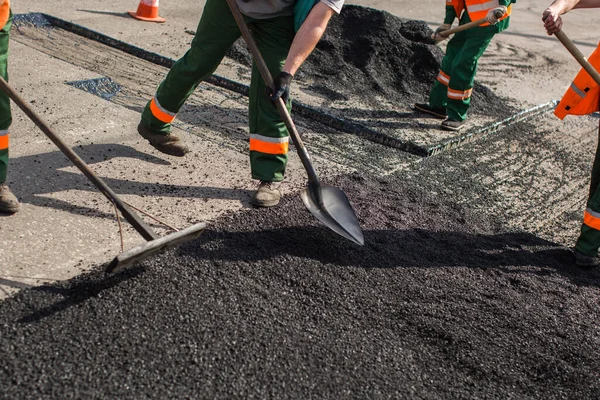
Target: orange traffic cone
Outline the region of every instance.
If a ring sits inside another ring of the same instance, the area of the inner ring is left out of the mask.
[[[137,12],[129,11],[130,15],[135,18],[144,21],[157,22],[161,23],[166,21],[165,19],[158,16],[159,0],[140,0]]]

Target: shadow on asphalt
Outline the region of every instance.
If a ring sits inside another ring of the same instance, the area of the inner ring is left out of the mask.
[[[20,202],[42,207],[49,207],[59,210],[67,211],[74,214],[114,219],[114,214],[102,212],[96,209],[76,205],[54,198],[45,195],[68,190],[76,190],[97,192],[95,186],[84,176],[80,172],[62,171],[61,169],[74,166],[68,158],[60,151],[56,151],[30,156],[11,158],[9,168],[9,183],[12,190],[19,198]],[[159,184],[103,177],[99,173],[100,178],[119,195],[135,194],[139,195],[190,198],[199,198],[239,200],[243,203],[252,195],[249,190],[181,185]],[[117,144],[93,144],[74,148],[75,152],[94,170],[93,163],[110,161],[115,158],[130,158],[154,164],[168,166],[172,164],[168,161],[150,154],[141,152],[131,147]]]
[[[101,292],[114,287],[127,280],[135,277],[143,272],[143,268],[139,267],[133,267],[116,274],[110,275],[106,275],[103,279],[97,280],[93,280],[85,279],[90,275],[83,275],[83,278],[76,278],[70,281],[71,283],[66,286],[62,285],[45,285],[32,288],[33,291],[45,292],[54,295],[61,296],[63,299],[53,304],[38,309],[34,306],[30,306],[33,312],[19,319],[18,322],[23,323],[33,323],[61,312],[86,301],[91,298],[98,296]]]
[[[520,285],[524,275],[533,275],[542,278],[558,274],[578,286],[600,287],[600,270],[584,271],[576,268],[570,250],[531,234],[518,232],[487,235],[445,231],[438,232],[420,229],[410,229],[402,231],[365,231],[365,246],[359,247],[333,235],[327,230],[316,226],[251,232],[223,232],[209,231],[196,241],[182,246],[169,256],[175,269],[180,257],[192,259],[192,265],[202,266],[204,261],[217,265],[221,268],[234,267],[237,263],[252,264],[255,271],[265,267],[265,275],[275,265],[285,268],[301,265],[311,268],[339,269],[342,277],[348,268],[383,269],[428,269],[445,268],[495,269],[509,275],[509,280],[515,285]],[[146,272],[143,264],[114,275],[105,275],[99,271],[83,275],[66,282],[32,288],[32,290],[60,296],[61,300],[38,309],[19,319],[20,323],[32,323],[51,316],[99,295],[103,291]]]

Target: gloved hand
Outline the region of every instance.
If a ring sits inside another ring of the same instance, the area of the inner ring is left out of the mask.
[[[270,96],[271,101],[275,102],[277,99],[282,98],[285,104],[289,99],[291,82],[294,76],[284,71],[281,71],[274,80],[274,89]]]
[[[438,43],[447,39],[448,39],[448,37],[440,35],[439,33],[443,31],[445,31],[451,28],[451,24],[442,23],[436,30],[435,30],[431,37],[433,39]]]
[[[489,24],[493,25],[497,24],[498,20],[507,12],[507,7],[505,6],[499,6],[490,10],[489,10],[485,18],[486,22],[491,23]]]

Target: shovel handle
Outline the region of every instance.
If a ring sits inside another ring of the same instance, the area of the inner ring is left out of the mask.
[[[229,6],[240,30],[243,38],[248,46],[250,51],[262,77],[268,87],[273,89],[273,79],[256,43],[252,36],[236,3],[235,0],[226,0]],[[287,128],[294,144],[297,150],[302,163],[308,175],[309,181],[319,186],[317,174],[310,160],[310,157],[303,143],[283,100],[280,98],[274,103]]]
[[[483,19],[476,20],[450,29],[445,31],[440,32],[439,35],[444,36],[442,37],[447,37],[453,34],[466,30],[477,27],[487,22],[485,18],[481,18]],[[501,18],[504,14],[499,11],[495,13],[496,18]]]
[[[600,75],[596,69],[591,65],[587,59],[576,46],[567,36],[562,30],[554,34],[558,39],[588,73],[594,80],[600,86]]]
[[[9,97],[46,135],[73,163],[107,198],[113,202],[122,213],[126,220],[148,241],[159,238],[144,221],[124,204],[106,183],[99,178],[76,153],[61,140],[58,136],[41,118],[38,114],[33,111],[8,83],[0,76],[0,90],[6,93]]]

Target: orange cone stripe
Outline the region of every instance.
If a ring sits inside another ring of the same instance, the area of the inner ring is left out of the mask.
[[[450,77],[442,71],[440,69],[439,75],[438,73],[437,79],[438,81],[446,86],[448,86],[450,79]]]
[[[584,213],[584,219],[583,223],[588,226],[596,230],[600,231],[600,214],[590,209],[587,209]]]
[[[289,137],[277,138],[273,138],[260,135],[252,134],[250,137],[250,151],[255,151],[267,154],[287,154],[289,146]]]
[[[4,130],[6,131],[0,131],[0,150],[3,150],[8,149],[9,143],[9,135],[8,131]]]
[[[163,108],[155,97],[150,101],[150,108],[152,115],[162,122],[167,123],[171,123],[175,118],[176,114],[168,111]]]
[[[470,98],[472,93],[472,89],[469,89],[465,91],[456,90],[448,88],[448,94],[447,94],[450,99],[455,99],[462,100]]]

